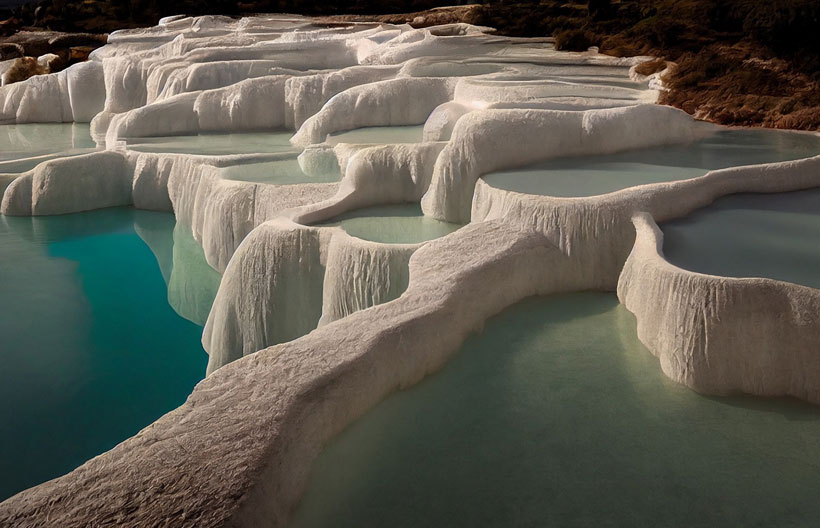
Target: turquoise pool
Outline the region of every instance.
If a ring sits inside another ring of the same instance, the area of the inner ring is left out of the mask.
[[[289,142],[292,132],[284,131],[268,131],[266,132],[205,133],[194,135],[164,136],[133,138],[125,138],[128,149],[145,152],[168,153],[181,153],[199,155],[225,155],[254,153],[299,152]]]
[[[189,313],[191,290],[199,291],[210,286],[191,286],[190,270],[215,280],[202,270],[203,254],[177,243],[191,233],[176,234],[174,215],[120,208],[61,216],[25,218],[0,216],[0,302],[3,306],[0,318],[0,402],[0,500],[26,488],[61,475],[128,438],[166,412],[180,405],[205,373],[207,357],[200,344],[201,327],[177,314],[168,299],[174,300],[185,315],[201,323],[202,301]],[[184,275],[177,281],[188,288],[168,289],[166,282],[174,283],[174,275]],[[208,280],[195,279],[201,285]]]
[[[482,177],[492,187],[523,193],[563,197],[583,197],[603,194],[639,185],[688,179],[701,176],[711,170],[743,165],[748,165],[791,160],[820,155],[820,135],[772,130],[754,129],[727,129],[690,144],[646,148],[609,155],[566,157],[519,168],[491,173]]]
[[[661,224],[664,235],[663,253],[671,263],[688,270],[715,275],[734,277],[765,277],[820,288],[820,188],[802,191],[774,194],[737,194],[718,199],[714,203],[683,218]]]
[[[220,174],[224,179],[276,185],[286,185],[304,183],[329,183],[341,181],[341,173],[338,167],[319,174],[308,175],[302,170],[296,157],[287,159],[231,165],[220,169]]]
[[[348,212],[331,219],[320,225],[329,226],[339,226],[351,235],[365,240],[382,243],[407,244],[420,243],[447,235],[462,227],[462,225],[443,221],[424,216],[418,203],[368,207]]]
[[[820,408],[792,401],[702,397],[664,377],[655,358],[636,340],[634,317],[618,304],[613,294],[583,293],[525,300],[490,320],[481,335],[471,336],[443,370],[410,389],[394,394],[332,441],[316,462],[306,495],[296,513],[292,527],[433,526],[461,527],[724,526],[815,526],[820,520]]]
[[[418,143],[422,141],[424,125],[409,125],[407,126],[389,126],[367,127],[329,134],[327,138],[327,143],[334,145],[341,143],[362,144],[393,144]]]
[[[97,145],[91,137],[89,125],[80,123],[47,123],[45,124],[16,124],[0,125],[0,173],[20,173],[32,169],[39,163],[61,156],[72,156],[89,152],[97,149]]]

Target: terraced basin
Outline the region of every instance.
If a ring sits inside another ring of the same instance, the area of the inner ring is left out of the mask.
[[[705,139],[686,145],[664,146],[630,151],[609,155],[560,158],[516,169],[494,172],[482,177],[492,187],[529,194],[565,197],[582,197],[604,194],[639,185],[688,179],[701,176],[712,170],[730,167],[791,160],[820,155],[820,135],[792,132],[765,130],[730,129],[721,131]]]

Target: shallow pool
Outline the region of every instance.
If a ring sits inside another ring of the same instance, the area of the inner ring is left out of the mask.
[[[417,143],[422,141],[424,125],[412,125],[410,126],[398,126],[366,127],[328,135],[327,142],[332,145],[341,143],[364,144],[388,144]]]
[[[317,174],[307,174],[303,172],[296,157],[290,159],[233,165],[220,169],[221,176],[226,179],[231,180],[280,185],[307,183],[323,183],[338,182],[341,178],[341,173],[338,169],[325,171]]]
[[[491,173],[482,177],[488,184],[497,188],[530,194],[566,197],[578,197],[599,195],[638,185],[688,179],[704,175],[711,170],[735,166],[792,160],[820,154],[820,135],[769,130],[737,129],[721,131],[707,138],[687,145],[667,146],[636,150],[610,155],[561,158],[516,169]]]
[[[144,152],[197,154],[195,155],[220,155],[298,151],[289,142],[292,132],[286,131],[271,131],[269,132],[227,133],[203,133],[198,135],[157,137],[125,138],[127,149]]]
[[[460,224],[450,223],[424,216],[418,203],[397,205],[379,206],[364,208],[348,212],[319,225],[328,226],[339,226],[352,236],[366,240],[383,243],[408,244],[420,243],[447,235],[463,226]]]
[[[684,218],[662,224],[661,228],[664,234],[664,254],[671,263],[688,270],[717,275],[735,277],[766,277],[820,288],[820,188],[804,191],[774,194],[737,194],[718,199],[711,205]]]
[[[31,169],[41,162],[60,156],[71,156],[95,150],[97,146],[90,134],[90,128],[89,124],[73,123],[49,123],[47,124],[22,124],[0,125],[0,173],[20,173]]]
[[[526,300],[489,321],[482,334],[469,337],[458,354],[444,369],[412,388],[393,395],[342,433],[320,456],[292,527],[429,526],[467,527],[712,526],[815,526],[820,518],[820,408],[787,400],[702,397],[664,377],[655,358],[636,340],[634,317],[618,304],[613,294],[584,293]]]
[[[202,257],[189,249],[180,265],[174,237],[175,220],[172,214],[120,208],[53,217],[0,217],[0,336],[0,403],[0,499],[67,472],[131,436],[163,414],[182,404],[196,383],[205,375],[207,357],[200,344],[201,327],[184,319],[171,307],[166,282]]]

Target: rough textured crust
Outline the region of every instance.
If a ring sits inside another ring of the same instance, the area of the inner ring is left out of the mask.
[[[624,89],[632,62],[588,53],[555,55],[539,43],[495,38],[472,26],[454,24],[422,30],[377,24],[318,29],[303,18],[170,18],[155,28],[115,33],[85,66],[0,89],[2,118],[19,122],[89,120],[97,136],[143,135],[280,126],[299,128],[295,142],[308,146],[297,160],[306,173],[338,163],[342,182],[271,185],[223,180],[218,169],[232,163],[277,160],[281,155],[201,156],[140,153],[119,149],[48,161],[25,173],[3,178],[3,214],[52,214],[122,204],[174,212],[202,246],[209,264],[224,275],[202,339],[211,355],[209,373],[184,404],[119,445],[64,476],[25,491],[0,504],[0,526],[283,526],[300,495],[321,445],[392,391],[409,386],[440,367],[487,318],[524,297],[563,291],[613,288],[638,319],[640,337],[661,360],[665,373],[697,389],[717,393],[739,390],[760,394],[788,394],[817,402],[817,291],[773,281],[737,281],[682,272],[662,260],[654,221],[682,216],[726,194],[743,191],[776,192],[820,186],[820,159],[717,171],[691,180],[641,186],[587,199],[525,195],[493,188],[478,178],[484,173],[562,155],[605,152],[694,140],[715,130],[676,110],[651,104],[657,93],[637,82]],[[427,214],[471,223],[447,237],[418,245],[385,245],[355,239],[336,228],[311,226],[345,211],[370,205],[421,200]],[[407,145],[316,145],[330,132],[371,124],[425,124],[425,142]],[[740,331],[747,317],[753,317],[769,334]],[[614,77],[616,88],[599,86]]]

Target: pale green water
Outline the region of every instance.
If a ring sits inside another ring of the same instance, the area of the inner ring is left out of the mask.
[[[661,224],[664,235],[664,254],[671,263],[688,270],[716,275],[736,277],[767,277],[820,288],[820,189],[797,192],[761,195],[747,194],[733,195],[718,199],[715,203],[684,218]]]
[[[0,217],[0,407],[0,500],[23,489],[65,473],[129,437],[181,403],[205,373],[207,357],[201,346],[201,327],[180,317],[174,310],[201,324],[214,295],[218,273],[205,271],[204,256],[187,230],[175,229],[174,215],[120,208],[52,217]]]
[[[243,181],[279,185],[306,183],[327,183],[340,181],[341,175],[339,170],[329,171],[322,174],[309,175],[303,172],[296,158],[258,163],[251,163],[234,165],[219,169],[222,177],[229,180]]]
[[[704,175],[711,170],[734,166],[793,160],[820,154],[820,136],[790,132],[767,130],[726,130],[702,140],[686,145],[658,147],[631,151],[610,155],[561,158],[521,168],[491,173],[482,177],[492,187],[524,193],[564,197],[578,197],[599,195],[638,185],[688,179]]]
[[[90,135],[90,126],[86,124],[63,123],[53,124],[26,124],[0,125],[0,173],[20,173],[31,169],[40,163],[58,156],[70,156],[92,151],[98,147]]]
[[[441,370],[414,387],[391,396],[331,442],[316,463],[306,495],[296,513],[294,528],[339,527],[626,527],[814,527],[820,522],[820,409],[793,401],[703,397],[663,377],[656,359],[636,340],[634,319],[611,294],[581,293],[523,301],[489,321],[482,334],[469,337],[458,355]]]
[[[342,143],[365,144],[386,144],[417,143],[422,141],[423,131],[424,125],[414,125],[412,126],[400,126],[366,127],[328,135],[327,142],[332,145]]]
[[[201,246],[194,238],[189,227],[177,222],[169,232],[168,219],[164,216],[142,216],[142,211],[138,211],[139,215],[135,222],[135,229],[140,238],[149,246],[156,257],[168,291],[167,296],[168,304],[182,317],[203,327],[206,322],[221,280],[221,275],[208,264]]]
[[[145,152],[170,153],[179,153],[205,155],[221,155],[297,151],[289,142],[292,132],[282,131],[273,131],[269,132],[237,133],[204,133],[199,135],[133,138],[126,139],[127,149]]]
[[[418,204],[405,204],[401,205],[378,206],[360,209],[340,215],[320,225],[327,226],[339,226],[352,236],[366,240],[383,243],[408,244],[423,242],[444,236],[458,229],[463,225],[438,220],[424,216]]]

